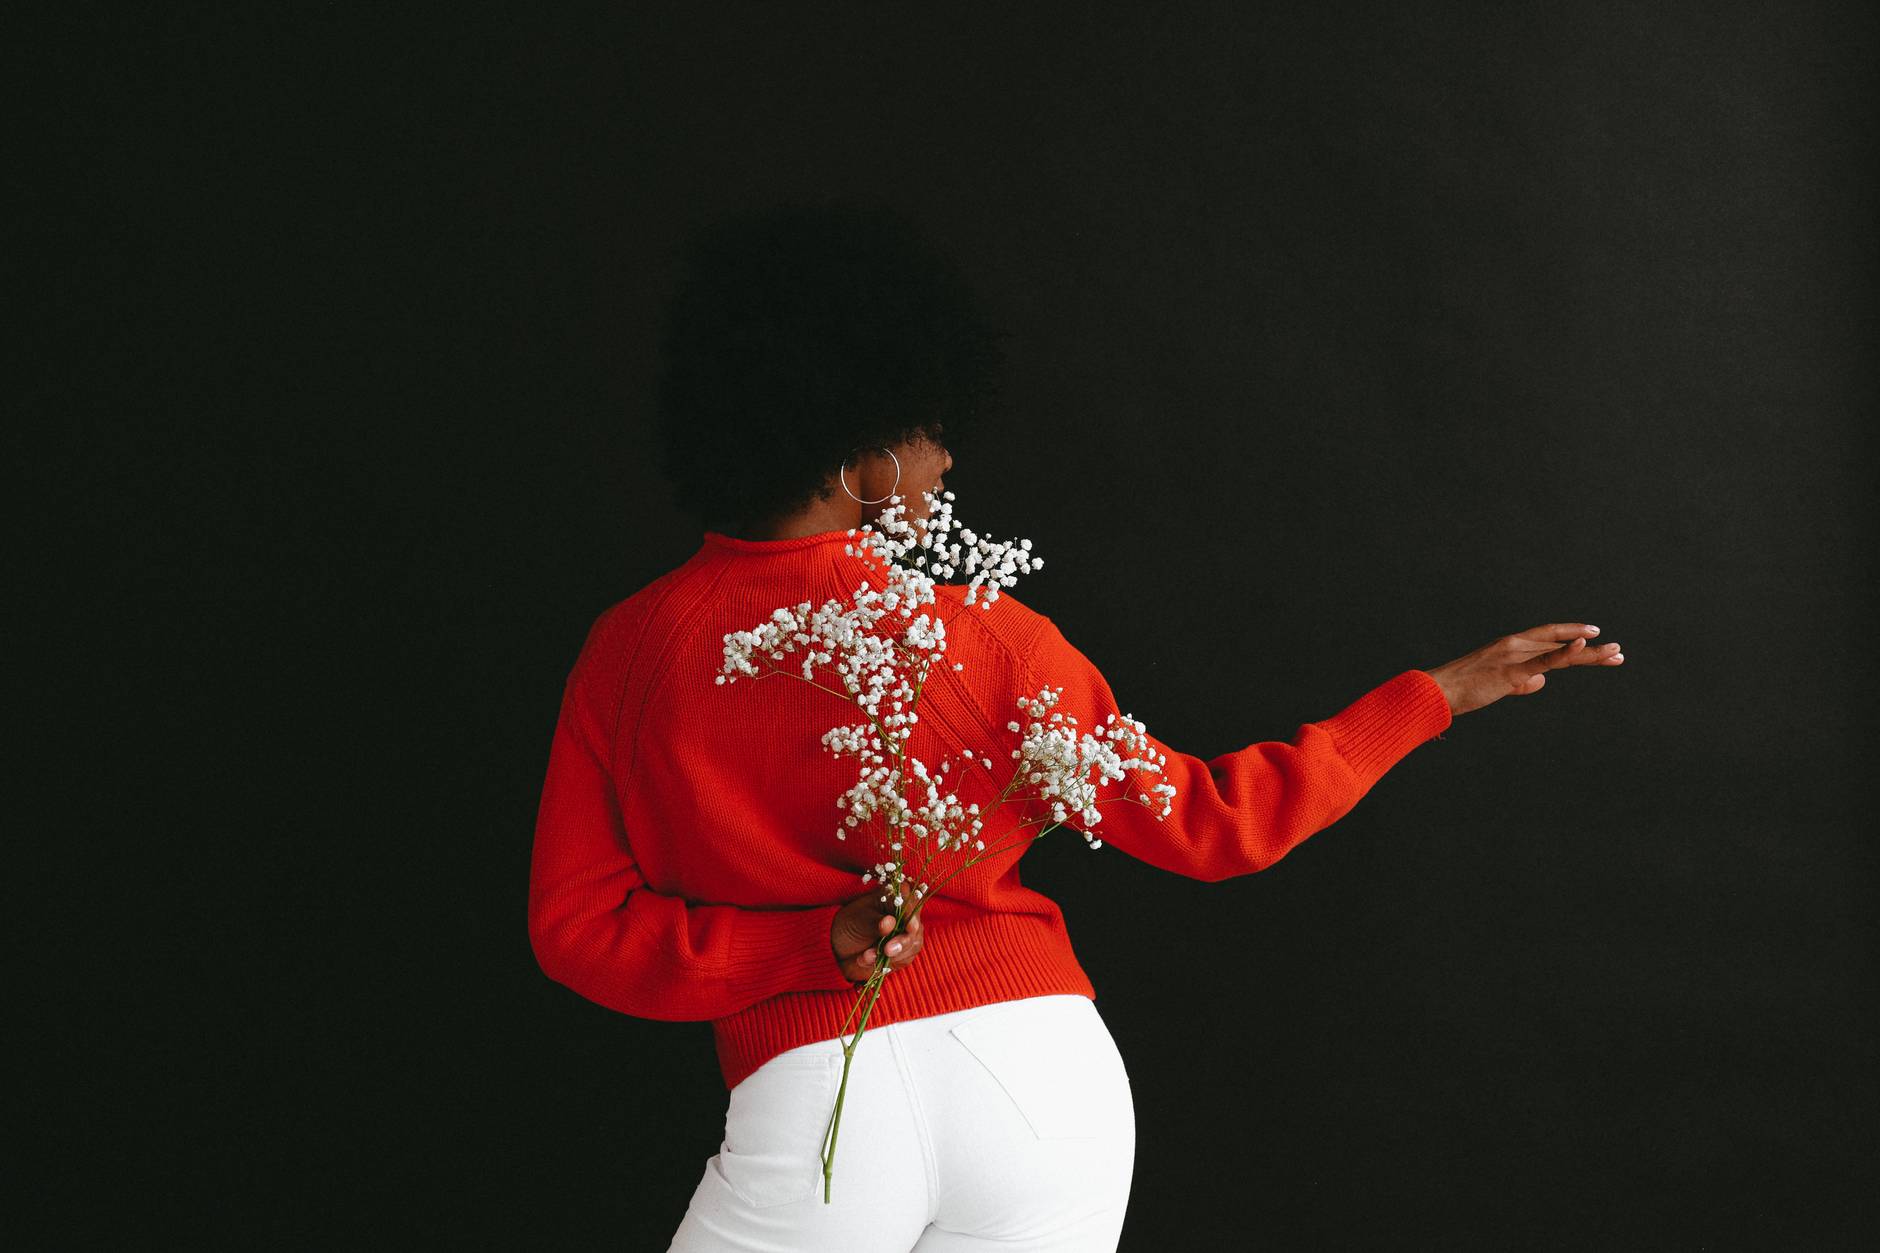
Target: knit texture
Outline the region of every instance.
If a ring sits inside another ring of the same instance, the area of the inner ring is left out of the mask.
[[[835,758],[819,741],[827,729],[861,720],[857,707],[788,673],[717,684],[725,634],[754,627],[780,606],[850,599],[859,586],[886,587],[887,565],[843,530],[789,539],[754,542],[707,531],[695,555],[596,618],[565,682],[536,823],[528,901],[528,935],[543,972],[591,1001],[624,1014],[661,1021],[710,1021],[727,1090],[780,1051],[840,1035],[857,995],[831,949],[831,925],[842,903],[873,889],[860,879],[875,859],[873,841],[857,828],[840,840],[838,796],[856,782],[855,760]],[[1407,669],[1286,742],[1259,742],[1205,761],[1150,737],[1164,774],[1132,774],[1128,793],[1148,804],[1104,800],[1090,832],[1110,850],[1210,883],[1264,869],[1348,811],[1391,766],[1452,722],[1443,691],[1425,671]],[[1011,772],[1019,698],[1061,686],[1057,711],[1092,733],[1121,708],[1102,674],[1049,620],[1005,591],[988,608],[964,603],[965,586],[939,584],[934,611],[946,618],[948,648],[924,684],[909,749],[934,769],[951,760],[946,789],[988,811]],[[914,963],[886,976],[869,1027],[1028,996],[1096,993],[1074,954],[1060,906],[1019,881],[1026,842],[955,877],[922,908],[926,944]],[[1049,804],[1036,798],[992,811],[980,836],[992,850],[1020,819],[1048,817]],[[1178,789],[1167,817],[1148,787],[1165,780]],[[1004,771],[998,780],[962,757],[962,748]],[[1073,820],[1046,838],[1078,839]]]

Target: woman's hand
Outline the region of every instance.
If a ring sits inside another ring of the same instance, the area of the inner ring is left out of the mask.
[[[872,889],[845,904],[837,913],[831,931],[832,951],[842,972],[851,982],[862,983],[870,978],[879,960],[883,940],[887,937],[887,966],[890,971],[909,965],[921,951],[923,932],[920,914],[911,916],[903,933],[895,934],[895,919],[892,909],[881,900],[880,889]]]
[[[1562,623],[1539,626],[1495,641],[1439,668],[1427,672],[1444,690],[1453,717],[1480,708],[1508,695],[1527,695],[1540,691],[1546,682],[1545,671],[1576,665],[1619,665],[1625,660],[1617,642],[1589,647],[1588,641],[1600,628],[1580,623]]]

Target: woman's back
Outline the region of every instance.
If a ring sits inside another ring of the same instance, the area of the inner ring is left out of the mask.
[[[724,634],[751,629],[780,606],[848,598],[860,583],[886,586],[863,556],[845,554],[846,536],[840,532],[818,539],[727,543],[715,537],[636,615],[636,633],[618,736],[627,830],[650,833],[640,860],[649,883],[694,898],[762,907],[818,903],[861,892],[869,847],[861,838],[837,839],[844,815],[835,802],[857,781],[855,760],[835,757],[820,741],[828,729],[866,721],[863,712],[834,691],[832,667],[819,667],[813,686],[794,672],[719,684]],[[975,690],[1017,689],[1013,662],[999,634],[1017,634],[1022,608],[1007,596],[979,613],[983,630],[967,624],[956,597],[933,606],[951,616],[946,667],[935,666],[921,694],[911,752],[935,769],[948,758],[962,798],[990,806],[998,792],[982,771],[961,773],[960,748],[989,753],[998,745],[990,730],[1012,716],[1003,710],[978,710]],[[984,882],[969,872],[954,884]],[[793,668],[801,654],[776,664]]]
[[[826,666],[811,684],[790,673],[718,684],[726,633],[750,629],[782,606],[850,598],[859,585],[887,586],[879,561],[835,532],[789,540],[749,541],[709,533],[695,556],[598,617],[569,676],[538,823],[531,891],[531,932],[544,970],[588,998],[638,1017],[713,1021],[727,1089],[776,1053],[839,1033],[855,998],[828,947],[834,908],[865,890],[874,848],[844,824],[838,798],[856,782],[856,764],[822,746],[825,731],[865,720],[861,710],[838,695]],[[1023,845],[961,873],[922,909],[929,935],[943,937],[884,983],[871,1026],[1018,997],[1095,991],[1073,955],[1059,906],[1017,881]],[[922,689],[910,752],[944,775],[960,803],[992,807],[1003,784],[960,754],[1008,761],[1024,649],[1047,622],[1006,594],[984,607],[963,605],[963,588],[942,585],[934,607],[948,620],[948,649]],[[1034,810],[1008,804],[986,831],[1003,832]]]

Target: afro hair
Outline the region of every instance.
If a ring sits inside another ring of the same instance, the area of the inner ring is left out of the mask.
[[[685,253],[679,285],[667,304],[656,400],[661,466],[680,507],[697,515],[706,528],[741,536],[832,493],[828,477],[856,449],[927,439],[957,451],[995,398],[994,375],[1001,361],[1000,338],[958,270],[922,239],[906,218],[888,209],[831,203],[780,207],[718,221],[695,235]]]

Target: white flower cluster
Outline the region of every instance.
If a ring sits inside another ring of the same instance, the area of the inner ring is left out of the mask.
[[[865,525],[845,552],[873,551],[886,560],[886,587],[858,586],[849,605],[832,598],[814,609],[808,601],[776,610],[754,630],[726,632],[720,685],[744,676],[765,677],[756,660],[779,662],[798,653],[800,677],[815,684],[816,667],[831,664],[845,694],[868,715],[868,723],[834,727],[820,740],[833,755],[858,758],[859,778],[836,802],[846,813],[836,837],[880,814],[886,821],[887,850],[895,859],[877,863],[862,878],[864,885],[879,878],[898,908],[903,902],[904,842],[917,841],[923,853],[985,847],[979,804],[961,805],[957,793],[945,790],[947,763],[936,776],[906,752],[922,682],[947,649],[946,623],[923,608],[935,603],[936,577],[950,578],[963,567],[972,577],[964,602],[986,608],[1022,573],[1043,567],[1029,540],[993,542],[961,527],[961,542],[951,542],[953,492],[928,493],[929,517],[910,525],[901,496],[892,496],[875,529]],[[1096,823],[1095,794],[1103,780],[1121,779],[1126,768],[1161,769],[1141,758],[1122,759],[1105,739],[1047,730],[1037,721],[1014,754],[1030,782],[1043,784],[1060,824],[1074,808],[1091,824]],[[1103,734],[1131,751],[1144,747],[1143,724],[1126,718]],[[1038,700],[1018,702],[1038,719],[1058,697],[1047,690]],[[990,771],[992,762],[968,749],[964,758]],[[924,878],[910,889],[918,897],[931,886]],[[1086,778],[1093,764],[1101,772],[1097,782]],[[913,804],[903,791],[918,793]]]
[[[753,629],[723,635],[725,663],[715,683],[734,682],[739,675],[761,676],[753,659],[761,655],[778,662],[801,649],[800,674],[811,681],[817,666],[832,662],[845,688],[899,747],[919,717],[910,707],[930,664],[946,651],[946,622],[919,609],[934,603],[935,576],[952,577],[962,560],[973,577],[965,601],[971,605],[984,584],[992,587],[978,602],[985,609],[1019,573],[1042,568],[1042,559],[1030,556],[1031,540],[989,541],[961,528],[970,549],[945,541],[952,525],[952,490],[941,495],[925,492],[930,517],[923,523],[909,524],[901,496],[895,495],[879,517],[880,529],[860,527],[860,547],[878,552],[887,568],[887,587],[858,586],[848,607],[833,598],[814,610],[808,601],[772,611],[770,620]],[[881,622],[896,613],[907,622],[897,638],[881,634]],[[902,673],[911,663],[916,676],[912,685]],[[858,544],[847,544],[844,551],[856,555]],[[890,711],[884,714],[879,706],[890,701]]]
[[[968,527],[960,527],[960,542],[950,542],[955,494],[950,490],[940,494],[922,493],[929,506],[927,519],[910,522],[900,496],[890,496],[890,506],[880,514],[878,530],[865,525],[861,545],[872,548],[905,574],[908,592],[921,603],[931,603],[934,578],[953,579],[961,570],[971,576],[964,602],[988,608],[998,597],[1000,587],[1015,585],[1018,574],[1042,568],[1042,558],[1031,555],[1032,543],[1028,538],[997,542],[977,535]],[[912,562],[900,564],[911,555]],[[983,597],[978,594],[989,586]]]
[[[741,674],[756,676],[760,672],[751,659],[760,654],[779,661],[802,645],[815,645],[804,651],[801,666],[802,677],[810,679],[816,666],[844,657],[844,667],[851,652],[890,651],[889,642],[867,637],[865,627],[843,607],[840,601],[831,599],[812,612],[809,602],[774,610],[769,621],[752,630],[731,632],[723,635],[725,663],[715,682],[723,684]]]
[[[1077,733],[1075,716],[1052,711],[1065,689],[1046,687],[1034,698],[1020,698],[1017,705],[1034,720],[1023,731],[1022,744],[1013,753],[1025,782],[1037,786],[1039,796],[1051,800],[1053,824],[1067,823],[1074,812],[1085,825],[1096,825],[1102,818],[1096,807],[1099,789],[1108,781],[1124,779],[1129,768],[1159,774],[1168,757],[1150,747],[1145,724],[1125,714],[1110,713],[1098,733]],[[1169,814],[1176,789],[1164,781],[1147,790],[1165,797],[1157,819]],[[1103,844],[1086,830],[1083,836],[1094,850]],[[1150,756],[1123,757],[1117,748],[1133,753],[1148,751]],[[1008,722],[1007,730],[1020,731],[1019,722]]]
[[[892,877],[895,885],[891,890],[895,893],[892,902],[897,908],[905,901],[905,894],[902,888],[904,880],[900,874],[900,867],[898,863],[884,863],[876,863],[870,872],[863,875],[862,881],[865,886],[879,876],[885,887]],[[914,886],[912,890],[915,896],[923,896],[929,887],[924,880]],[[881,899],[887,901],[887,894],[885,890]]]

